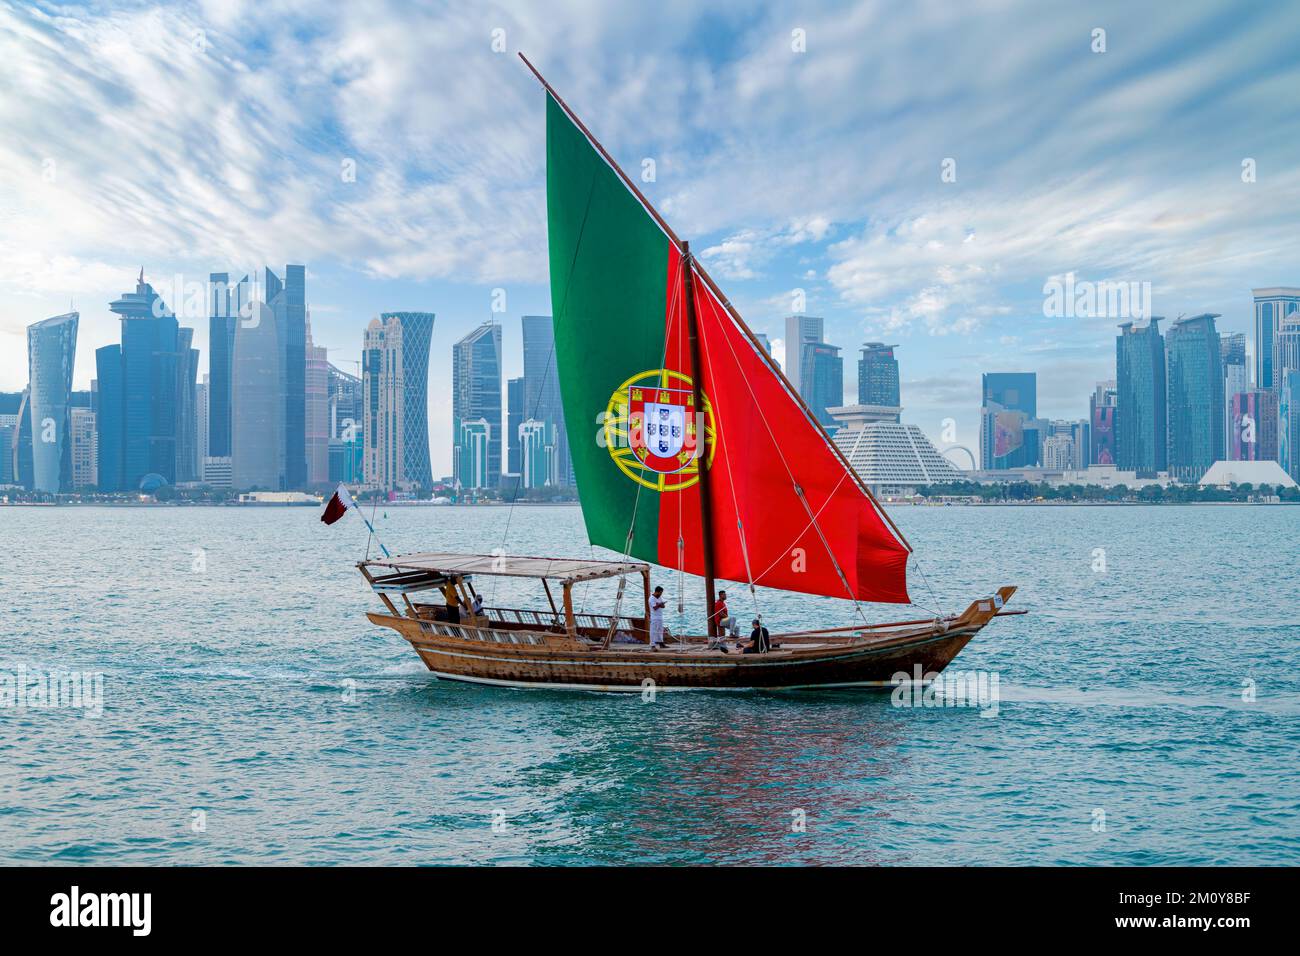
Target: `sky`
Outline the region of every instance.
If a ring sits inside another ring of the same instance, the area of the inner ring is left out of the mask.
[[[282,0],[67,5],[0,2],[0,391],[26,384],[25,326],[73,307],[82,314],[74,383],[88,388],[97,347],[119,340],[108,302],[132,288],[140,268],[194,333],[206,368],[207,325],[200,298],[185,293],[209,274],[305,263],[313,336],[341,369],[355,372],[365,324],[380,311],[421,310],[437,313],[429,388],[434,474],[451,472],[450,345],[486,319],[503,322],[506,377],[522,373],[519,316],[550,313],[545,228],[544,93],[514,53],[524,51],[627,171],[654,170],[642,189],[698,254],[746,319],[783,354],[783,320],[799,297],[844,352],[846,400],[856,400],[856,352],[863,341],[898,343],[904,415],[937,441],[977,447],[981,371],[1037,371],[1040,416],[1080,419],[1096,381],[1113,378],[1116,315],[1079,315],[1045,307],[1053,281],[1136,283],[1156,316],[1218,312],[1221,331],[1251,332],[1252,287],[1300,284],[1300,6],[1292,4],[975,2],[851,3],[430,3]]]

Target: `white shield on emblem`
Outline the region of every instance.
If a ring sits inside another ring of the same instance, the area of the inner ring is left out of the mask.
[[[654,456],[663,457],[675,456],[683,446],[685,427],[685,408],[681,406],[655,403],[645,403],[644,412],[645,446]]]

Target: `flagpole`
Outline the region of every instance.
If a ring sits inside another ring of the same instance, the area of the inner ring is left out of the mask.
[[[703,566],[705,582],[707,634],[710,639],[717,637],[715,607],[714,548],[711,491],[707,473],[708,457],[707,424],[702,387],[703,369],[695,304],[693,275],[694,265],[688,240],[682,244],[687,323],[692,366],[693,422],[695,430],[695,449],[700,496],[703,551]]]
[[[377,534],[371,521],[367,519],[359,505],[354,501],[353,506],[368,528],[370,535],[380,547],[385,558],[391,557],[390,553]],[[377,510],[377,503],[378,499],[376,497],[372,513]],[[367,549],[367,558],[369,553],[369,540],[368,538]]]

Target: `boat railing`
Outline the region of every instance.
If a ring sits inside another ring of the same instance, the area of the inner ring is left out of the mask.
[[[540,627],[564,627],[564,619],[561,612],[543,611],[531,609],[489,607],[484,609],[483,613],[490,621]],[[574,623],[580,628],[608,628],[615,619],[614,615],[609,615],[581,612],[574,612]],[[630,630],[643,628],[639,618],[620,615],[617,619],[619,629]]]
[[[584,613],[575,613],[575,623],[579,628],[588,627],[607,629],[611,623],[617,620],[619,629],[629,631],[642,629],[643,625],[639,619],[626,616],[618,616]]]
[[[503,623],[511,623],[541,627],[563,627],[563,617],[559,612],[543,611],[531,609],[491,607],[484,609],[483,613],[491,620]]]
[[[479,627],[467,624],[455,624],[443,621],[420,620],[422,631],[451,637],[462,640],[488,643],[544,646],[547,638],[544,634],[525,631],[500,630],[488,627]]]

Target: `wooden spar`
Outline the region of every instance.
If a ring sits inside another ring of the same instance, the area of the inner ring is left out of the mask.
[[[698,264],[696,271],[746,336],[757,353],[775,374],[810,422],[814,425],[834,454],[904,547],[911,553],[914,549],[842,451],[834,442],[824,427],[768,351],[763,347],[738,311],[703,267]],[[519,56],[545,90],[550,94],[643,206],[673,243],[686,255],[684,244],[671,227],[581,120],[523,53],[519,52]]]
[[[557,607],[550,588],[547,579],[543,577],[542,580],[543,585],[550,607],[557,619],[561,616]]]
[[[688,335],[692,366],[693,413],[698,474],[701,510],[703,568],[705,581],[707,633],[710,638],[716,637],[714,555],[712,508],[710,483],[708,479],[707,430],[702,385],[703,369],[694,296],[693,263],[688,241],[682,245]]]
[[[400,616],[399,611],[389,596],[385,593],[381,591],[377,591],[378,595],[394,616]],[[374,578],[369,571],[364,561],[356,565],[373,589],[374,582]]]
[[[572,595],[572,583],[565,580],[562,584],[562,596],[564,611],[566,632],[571,638],[577,635],[577,627],[576,620],[573,608]]]

